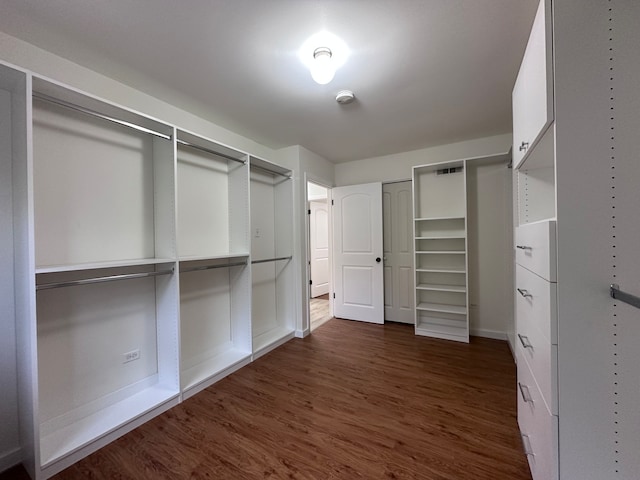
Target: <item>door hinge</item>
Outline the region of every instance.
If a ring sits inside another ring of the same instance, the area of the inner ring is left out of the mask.
[[[334,300],[336,298],[335,293],[334,291],[333,296]]]
[[[311,215],[311,209],[309,209],[308,212],[309,215]]]
[[[309,280],[309,284],[312,285],[312,280]]]
[[[332,198],[331,203],[332,207],[334,205],[334,201]]]

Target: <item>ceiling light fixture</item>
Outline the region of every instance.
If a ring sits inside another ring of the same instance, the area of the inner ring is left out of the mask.
[[[314,81],[322,85],[329,83],[335,77],[335,69],[332,60],[332,51],[327,47],[319,47],[314,50],[313,55],[313,62],[310,69],[311,75]]]
[[[302,64],[308,68],[314,81],[323,85],[330,82],[339,68],[344,65],[350,54],[350,52],[344,41],[332,33],[325,31],[320,31],[308,38],[299,49],[297,53],[298,57]]]

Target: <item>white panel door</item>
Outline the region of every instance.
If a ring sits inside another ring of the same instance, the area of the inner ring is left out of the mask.
[[[332,189],[333,207],[333,242],[335,297],[334,304],[334,317],[384,324],[384,315],[382,219],[382,187],[380,182],[336,188]]]
[[[414,249],[412,224],[413,220],[412,203],[412,181],[406,181],[383,185],[383,218],[384,272],[384,320],[389,321],[414,324],[414,283],[412,263]]]
[[[329,293],[329,238],[328,209],[326,200],[324,201],[312,201],[309,206],[310,214],[310,250],[311,272],[311,297],[314,298]]]

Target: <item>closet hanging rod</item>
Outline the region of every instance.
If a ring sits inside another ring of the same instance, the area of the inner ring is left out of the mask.
[[[224,264],[210,265],[180,269],[181,274],[182,273],[198,271],[213,269],[221,268],[225,268],[237,266],[246,266],[246,262],[235,262],[237,263]]]
[[[251,165],[251,168],[257,169],[270,174],[284,177],[289,180],[292,178],[291,174],[287,174],[274,171],[268,169],[260,166],[255,165]]]
[[[268,259],[256,260],[254,260],[250,263],[255,264],[264,263],[285,260],[291,260],[293,256],[287,256],[285,257],[280,257]]]
[[[640,297],[624,292],[619,289],[619,285],[615,284],[610,284],[610,296],[615,299],[624,302],[633,306],[640,309]]]
[[[174,270],[173,268],[168,270],[117,275],[98,277],[62,282],[48,283],[36,285],[36,290],[43,290],[64,287],[75,286],[115,281],[159,276],[164,275],[173,274]]]
[[[203,147],[178,139],[177,138],[177,143],[181,145],[186,146],[198,150],[231,160],[239,163],[246,164],[246,160],[239,159],[223,153],[217,152],[213,150]]]
[[[171,136],[143,127],[139,125],[108,116],[87,108],[83,107],[39,93],[34,92],[33,97],[40,100],[57,105],[92,116],[123,126],[145,133],[153,135],[168,140],[172,140]]]

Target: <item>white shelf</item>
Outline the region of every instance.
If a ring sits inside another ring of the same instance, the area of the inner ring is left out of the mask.
[[[458,273],[462,274],[466,273],[466,269],[462,268],[454,267],[445,267],[441,268],[416,268],[416,272],[437,273]]]
[[[460,326],[446,325],[442,325],[437,323],[421,322],[416,327],[416,334],[426,336],[448,340],[463,342],[468,342],[469,337],[466,323]]]
[[[241,258],[245,258],[249,257],[249,252],[244,252],[242,253],[234,253],[214,255],[207,255],[187,256],[183,256],[179,258],[179,262],[191,262],[213,260],[217,260]]]
[[[178,396],[178,391],[157,385],[146,389],[119,402],[88,416],[82,417],[70,424],[43,435],[40,442],[41,462],[43,468],[59,460],[105,435],[121,427],[170,400]]]
[[[463,220],[466,218],[464,217],[456,216],[450,217],[444,216],[446,217],[432,217],[414,218],[415,223],[416,222],[423,221],[433,221],[452,220]]]
[[[236,365],[251,359],[251,353],[234,348],[230,348],[182,372],[181,377],[182,385],[182,390],[185,391],[195,387],[208,380],[213,378]]]
[[[459,255],[463,255],[467,253],[463,250],[464,251],[448,250],[443,250],[441,251],[417,251],[414,253],[419,254],[430,254],[443,255],[448,254]]]
[[[141,259],[101,262],[77,264],[65,265],[56,265],[36,267],[35,273],[38,274],[68,272],[82,271],[98,269],[116,268],[136,266],[155,265],[175,262],[175,259],[171,258],[152,258],[148,259]]]
[[[464,286],[451,285],[439,284],[418,284],[415,288],[419,290],[436,291],[450,292],[465,293],[467,288]]]
[[[294,337],[295,329],[284,326],[280,326],[272,329],[253,338],[253,349],[256,354],[266,353],[266,352],[276,347]]]
[[[417,305],[416,309],[420,311],[426,311],[446,313],[455,314],[466,315],[468,309],[464,306],[451,305],[441,304],[422,302]]]
[[[459,239],[463,239],[467,238],[463,235],[452,235],[450,236],[423,236],[415,237],[415,240],[430,240]]]

